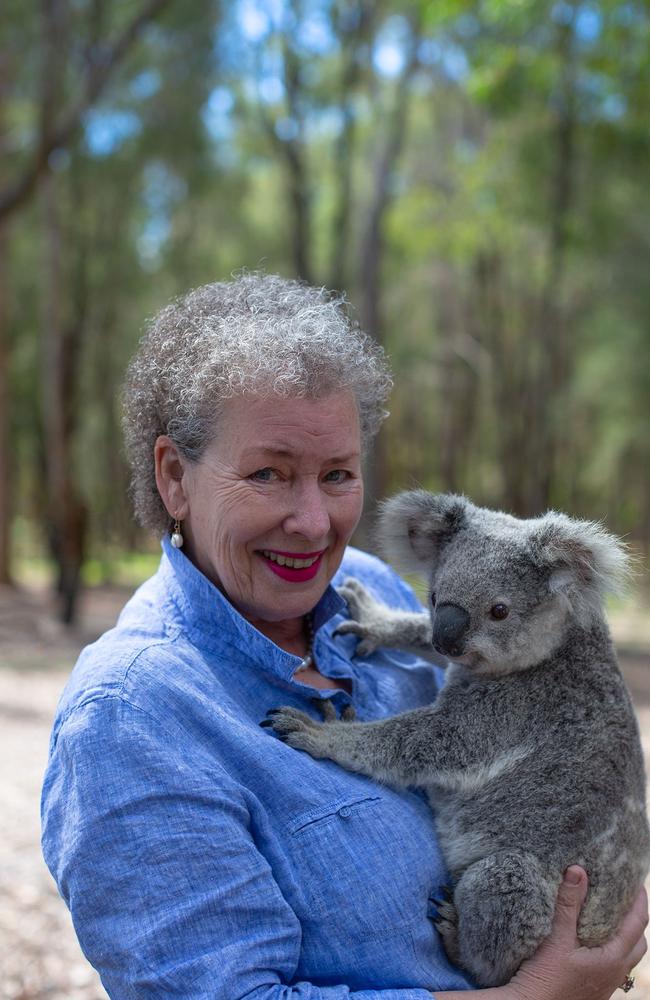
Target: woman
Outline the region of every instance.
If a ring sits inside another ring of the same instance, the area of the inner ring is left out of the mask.
[[[435,995],[440,1000],[472,988],[461,972],[449,965],[427,911],[429,896],[438,894],[446,879],[428,806],[415,794],[399,793],[292,750],[258,725],[272,706],[318,702],[341,714],[353,707],[361,720],[381,717],[431,701],[441,678],[430,666],[410,656],[380,651],[368,658],[355,657],[355,638],[335,635],[346,610],[334,587],[345,575],[357,576],[387,604],[418,609],[413,593],[382,562],[347,547],[362,510],[361,453],[381,421],[390,380],[381,352],[349,319],[342,304],[318,290],[276,277],[244,275],[233,282],[204,286],[165,309],[153,321],[130,368],[125,399],[127,448],[132,462],[135,509],[142,524],[164,535],[161,568],[129,601],[115,628],[83,652],[57,710],[43,795],[43,846],[46,859],[72,914],[81,945],[113,998],[181,997],[245,1000],[417,1000]],[[574,867],[561,888],[553,935],[507,987],[479,992],[496,1000],[606,1000],[643,953],[644,897],[607,948],[590,952],[576,946],[576,919],[587,886],[584,872]]]

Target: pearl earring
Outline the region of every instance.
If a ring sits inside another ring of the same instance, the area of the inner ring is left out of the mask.
[[[174,527],[173,532],[171,536],[171,545],[175,548],[179,549],[183,546],[184,540],[183,536],[181,532],[181,522],[177,519],[175,519]]]

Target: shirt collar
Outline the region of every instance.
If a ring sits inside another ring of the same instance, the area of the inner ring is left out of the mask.
[[[173,617],[188,633],[193,643],[200,649],[222,650],[226,647],[235,647],[248,655],[252,662],[260,664],[261,668],[289,680],[297,668],[300,658],[283,650],[260,632],[238,612],[221,591],[178,549],[173,547],[168,537],[164,536],[161,543],[163,552],[159,572],[159,576],[167,601],[174,605]],[[330,583],[313,610],[314,633],[345,607],[345,602]]]

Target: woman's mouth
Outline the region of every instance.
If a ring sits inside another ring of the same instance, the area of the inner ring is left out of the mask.
[[[270,569],[278,576],[290,582],[305,582],[315,577],[319,569],[323,554],[326,550],[308,553],[292,553],[273,550],[262,550],[257,552],[263,558]]]

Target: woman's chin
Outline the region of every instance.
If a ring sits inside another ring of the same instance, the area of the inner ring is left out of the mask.
[[[228,598],[241,614],[251,622],[262,621],[277,623],[302,618],[310,613],[323,595],[329,583],[329,579],[322,569],[309,581],[298,583],[285,580],[280,576],[267,570],[254,588],[252,594],[237,599],[237,595],[227,594]]]
[[[261,602],[257,610],[259,619],[271,622],[287,621],[304,617],[310,614],[323,595],[325,587],[304,589],[301,593],[285,594],[277,593],[269,597],[267,601]]]

